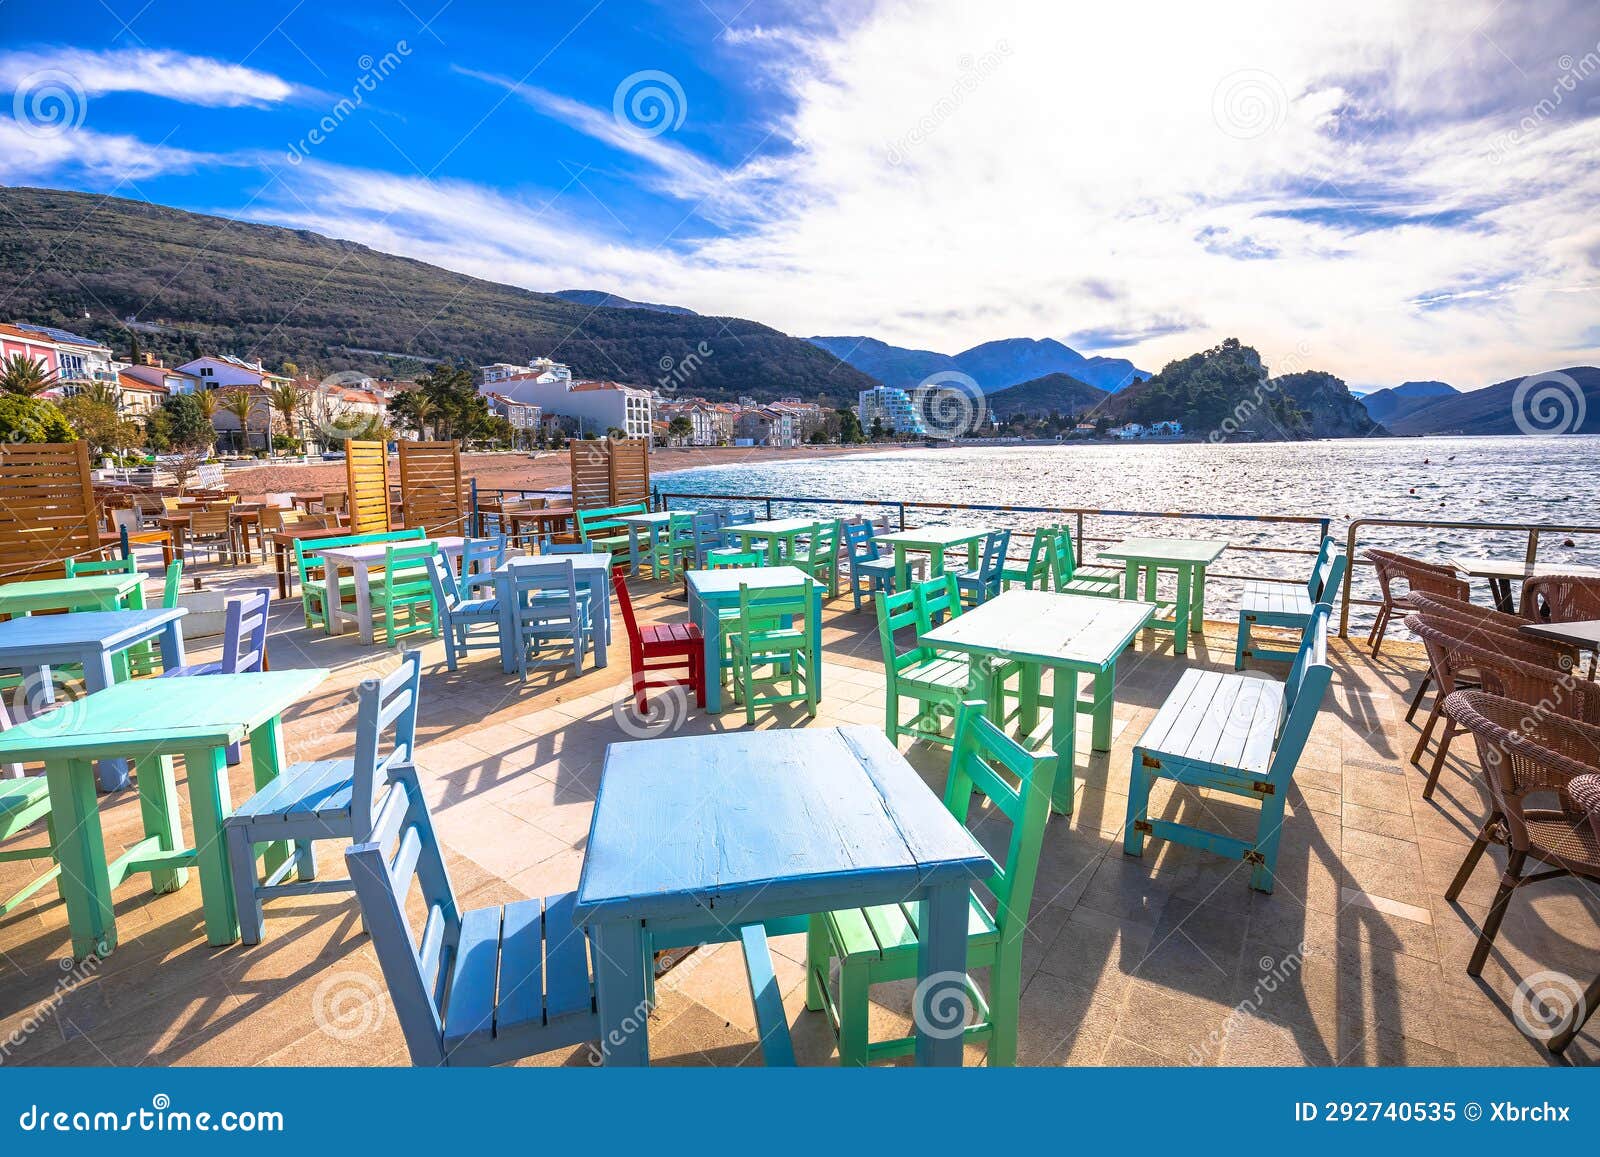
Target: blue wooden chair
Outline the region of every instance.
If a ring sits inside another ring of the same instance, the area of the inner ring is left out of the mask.
[[[477,599],[479,588],[487,586],[491,591],[495,584],[495,572],[505,561],[508,548],[508,540],[504,533],[465,540],[462,553],[459,593],[467,599]]]
[[[871,602],[874,594],[881,592],[886,595],[894,593],[894,563],[892,557],[886,557],[876,542],[871,523],[862,520],[844,524],[844,541],[849,572],[849,584],[856,612],[861,609],[863,598]]]
[[[727,553],[740,554],[745,550],[727,531],[729,527],[753,524],[756,520],[754,511],[747,508],[728,513],[723,521],[723,532],[721,536],[721,545],[708,552],[708,568],[715,565],[710,560]]]
[[[1325,601],[1331,603],[1342,583],[1347,563],[1346,557],[1332,536],[1324,538],[1310,576],[1305,584],[1258,580],[1246,581],[1242,595],[1238,617],[1235,668],[1242,670],[1246,658],[1292,662],[1298,652],[1252,647],[1252,631],[1257,625],[1303,632],[1317,603]]]
[[[675,572],[684,573],[689,569],[706,569],[708,556],[711,551],[719,549],[723,544],[723,517],[715,512],[694,513],[686,539],[673,542],[674,559],[672,564]]]
[[[263,899],[351,890],[351,880],[318,881],[313,843],[318,840],[366,841],[372,838],[375,810],[390,783],[392,767],[413,759],[421,669],[420,651],[404,651],[398,668],[381,679],[367,679],[359,685],[354,757],[295,763],[237,808],[223,823],[242,941],[251,945],[261,941]],[[263,881],[257,873],[257,845],[284,840],[295,843],[295,854]],[[299,878],[294,884],[282,883],[292,869]]]
[[[570,560],[517,566],[512,576],[514,647],[520,680],[526,681],[529,667],[571,664],[574,675],[581,675],[585,651],[595,643],[588,598],[578,596],[575,576]],[[571,647],[571,659],[546,660],[538,658],[547,645],[564,643]]]
[[[574,923],[575,892],[462,912],[453,888],[413,765],[401,764],[390,769],[395,784],[384,799],[370,837],[345,851],[348,868],[413,1064],[431,1066],[493,1065],[597,1039],[599,1032],[587,931]],[[414,881],[427,917],[418,936],[406,908]]]
[[[263,670],[266,653],[268,622],[272,593],[269,588],[251,588],[231,596],[226,604],[223,648],[220,660],[190,664],[164,671],[161,677],[188,677],[257,672]],[[234,743],[226,748],[226,758],[229,765],[236,765],[241,761],[240,744]]]
[[[1009,549],[1010,530],[1004,529],[992,531],[986,536],[980,562],[977,568],[969,568],[954,572],[958,590],[969,605],[978,605],[1000,594],[1006,556]]]
[[[426,559],[445,646],[448,669],[453,672],[458,670],[458,657],[473,649],[500,649],[499,601],[497,597],[470,598],[464,596],[453,569],[448,560],[440,554]],[[490,641],[482,641],[486,635]]]
[[[1141,857],[1145,838],[1166,839],[1253,864],[1250,887],[1271,893],[1288,788],[1332,676],[1326,653],[1326,628],[1331,606],[1325,601],[1314,608],[1286,682],[1195,668],[1187,669],[1133,750],[1130,789],[1124,837],[1124,853]],[[1260,802],[1255,838],[1247,840],[1147,815],[1150,792],[1156,780],[1163,778],[1198,788],[1209,788]]]
[[[56,853],[56,834],[52,818],[47,781],[43,775],[0,780],[0,842],[24,831],[42,819],[46,825],[47,841],[44,847],[0,849],[0,863],[39,860],[49,861],[50,866],[46,871],[26,883],[13,895],[0,901],[0,916],[5,916],[18,907],[45,885],[59,877],[60,869]],[[4,706],[0,703],[0,713],[4,713]]]

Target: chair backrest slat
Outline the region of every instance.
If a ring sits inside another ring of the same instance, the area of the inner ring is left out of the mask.
[[[1327,658],[1327,626],[1332,604],[1323,601],[1315,606],[1304,630],[1303,637],[1285,684],[1282,719],[1268,777],[1274,784],[1286,785],[1291,778],[1323,702],[1332,674]]]
[[[229,599],[227,606],[222,661],[222,670],[225,674],[261,671],[265,648],[272,591],[268,588],[254,588]]]
[[[421,661],[419,650],[408,650],[402,654],[400,665],[383,678],[364,680],[358,687],[358,709],[351,807],[352,827],[358,838],[372,827],[377,798],[387,787],[395,764],[411,761],[415,756],[416,712],[420,687]],[[389,737],[388,752],[381,753],[386,733]]]

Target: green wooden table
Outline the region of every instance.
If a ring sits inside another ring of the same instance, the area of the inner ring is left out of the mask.
[[[729,538],[737,539],[742,550],[764,550],[767,566],[789,565],[798,554],[797,540],[812,533],[818,520],[806,518],[788,518],[727,526],[723,531]]]
[[[60,879],[75,956],[106,955],[117,946],[112,890],[131,873],[148,872],[155,892],[173,891],[185,884],[191,865],[199,871],[207,937],[213,946],[234,942],[239,933],[222,825],[231,808],[225,756],[226,745],[249,739],[256,789],[276,779],[284,763],[280,713],[328,677],[325,668],[197,677],[120,683],[0,734],[0,762],[44,762],[62,872]],[[97,805],[92,761],[117,755],[134,759],[146,836],[108,864]],[[184,757],[195,847],[183,846],[172,757]],[[286,847],[269,848],[267,866],[272,871],[287,858]]]
[[[907,551],[926,551],[930,556],[930,579],[945,574],[945,560],[947,552],[964,546],[967,550],[969,568],[977,568],[979,545],[990,532],[989,528],[968,526],[931,526],[876,535],[875,540],[878,544],[891,546],[894,553],[896,590],[906,590],[908,583]]]
[[[57,579],[21,581],[0,586],[0,613],[15,617],[42,611],[144,609],[144,576],[123,574],[105,575],[97,574]]]
[[[1073,767],[1077,713],[1092,716],[1092,750],[1111,750],[1116,661],[1157,610],[1151,602],[1118,600],[1016,588],[992,598],[921,636],[920,641],[935,648],[997,658],[1021,664],[1020,699],[1017,723],[1025,736],[1036,728],[1041,705],[1052,707],[1051,742],[1060,762],[1052,802],[1056,811],[1071,814],[1074,797]],[[1078,676],[1087,674],[1092,680],[1091,696],[1085,701],[1078,694]],[[1052,694],[1042,694],[1042,677],[1045,670],[1053,672]]]
[[[1099,554],[1101,558],[1120,562],[1125,566],[1124,598],[1144,600],[1172,613],[1170,620],[1158,614],[1149,621],[1150,627],[1171,631],[1174,635],[1176,655],[1186,655],[1190,628],[1203,632],[1206,567],[1224,552],[1229,544],[1224,540],[1165,538],[1127,538]],[[1176,572],[1177,589],[1175,600],[1160,599],[1157,594],[1158,577],[1162,570]]]

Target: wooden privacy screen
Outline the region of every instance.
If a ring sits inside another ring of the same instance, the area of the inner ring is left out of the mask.
[[[91,486],[88,443],[80,441],[62,444],[13,444],[0,446],[0,581],[63,577],[66,557],[91,558],[101,549]]]
[[[650,494],[649,444],[648,439],[617,439],[574,440],[570,444],[573,504],[578,509],[644,501],[648,501]]]
[[[392,529],[390,501],[390,470],[386,443],[381,441],[345,441],[348,499],[351,533],[356,534],[386,532]]]
[[[423,527],[431,534],[466,535],[467,499],[462,475],[459,445],[453,441],[420,442],[400,441],[399,446],[399,468],[403,517],[406,528]]]

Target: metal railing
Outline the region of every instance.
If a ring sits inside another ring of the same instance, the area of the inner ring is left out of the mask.
[[[1431,530],[1456,530],[1494,534],[1513,533],[1527,535],[1523,561],[1530,567],[1536,564],[1540,537],[1551,534],[1577,534],[1600,535],[1600,525],[1468,521],[1371,517],[1362,517],[1351,521],[1346,534],[1346,552],[1349,562],[1344,576],[1339,634],[1347,637],[1351,606],[1380,606],[1383,600],[1354,597],[1352,586],[1357,565],[1372,566],[1371,561],[1358,556],[1356,547],[1363,528],[1386,527]]]

